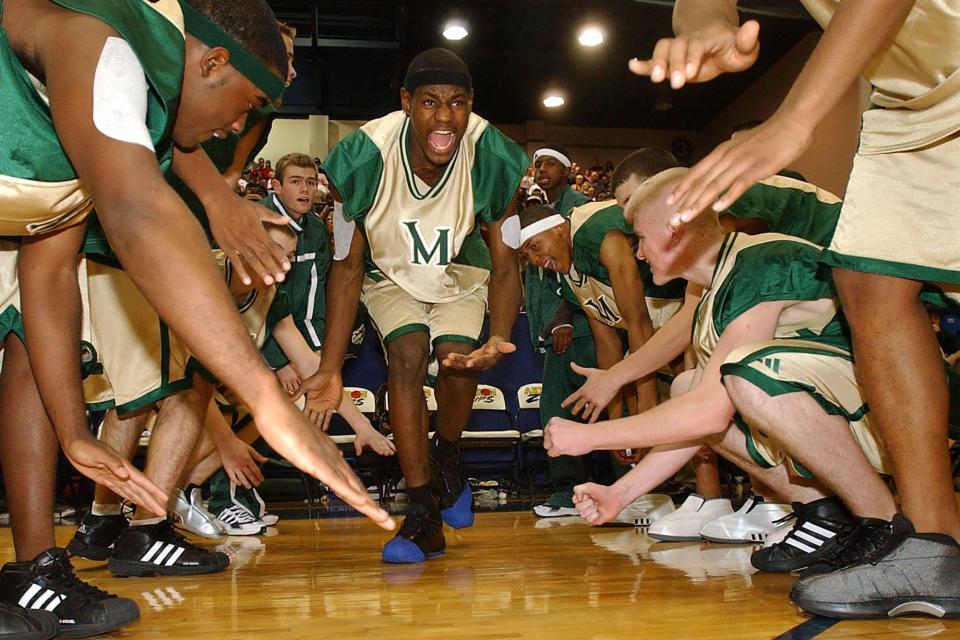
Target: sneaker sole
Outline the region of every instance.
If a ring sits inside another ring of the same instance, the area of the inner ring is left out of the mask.
[[[686,542],[699,541],[702,539],[700,535],[694,536],[672,536],[668,535],[651,533],[648,530],[648,536],[656,540],[671,542]]]
[[[61,626],[59,632],[59,637],[76,638],[81,638],[99,635],[108,633],[126,626],[138,620],[140,617],[139,612],[138,614],[127,619],[105,623],[81,625],[77,625],[70,627],[65,627]]]
[[[914,598],[902,597],[855,603],[836,603],[814,602],[804,603],[802,597],[793,603],[808,613],[840,619],[890,618],[902,615],[915,615],[919,614],[938,618],[951,619],[960,618],[960,598]]]
[[[720,538],[701,534],[702,539],[709,542],[720,544],[762,544],[766,538],[766,534],[756,534],[756,539],[738,539]]]
[[[98,546],[91,545],[73,540],[65,547],[70,554],[87,560],[104,561],[109,559],[112,553],[112,549]]]
[[[174,576],[201,575],[221,572],[229,566],[229,559],[222,564],[195,566],[159,566],[147,562],[110,558],[108,562],[108,569],[115,577],[147,577],[157,575]]]
[[[561,517],[578,516],[579,512],[574,508],[560,508],[555,511],[550,511],[538,512],[535,507],[533,511],[534,515],[540,518],[552,518]]]

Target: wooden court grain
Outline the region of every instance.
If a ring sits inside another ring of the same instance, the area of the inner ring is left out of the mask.
[[[141,606],[141,621],[108,637],[134,639],[307,639],[504,639],[523,638],[611,640],[624,638],[740,640],[777,638],[808,620],[785,599],[793,577],[753,572],[749,564],[750,546],[656,543],[632,528],[591,528],[578,519],[543,521],[526,512],[479,513],[474,528],[447,532],[448,554],[423,565],[391,566],[380,564],[379,552],[388,535],[361,518],[281,520],[278,535],[261,538],[228,538],[218,546],[232,555],[233,565],[223,574],[195,577],[118,579],[110,576],[104,564],[77,560],[78,575],[106,589],[135,600]],[[960,638],[960,621],[900,620],[839,622],[815,638]],[[9,532],[0,536],[4,559],[12,557]],[[65,544],[73,533],[73,527],[58,527],[58,543]]]

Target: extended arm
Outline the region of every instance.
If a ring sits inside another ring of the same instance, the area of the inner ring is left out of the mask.
[[[516,212],[515,202],[511,201],[509,208],[500,219],[488,226],[488,243],[491,255],[492,267],[488,291],[488,305],[490,320],[489,339],[469,355],[451,354],[442,362],[446,366],[461,369],[486,369],[496,365],[504,354],[513,352],[517,348],[510,341],[513,326],[520,308],[522,297],[519,265],[515,251],[503,242],[501,229],[503,222]]]
[[[317,432],[289,402],[254,346],[242,324],[213,259],[201,227],[162,177],[154,152],[143,146],[118,141],[101,133],[93,123],[93,77],[105,39],[116,34],[102,21],[82,17],[63,22],[50,41],[71,43],[69,47],[50,46],[42,51],[53,121],[63,147],[84,184],[94,198],[102,225],[119,259],[151,305],[194,354],[221,380],[234,389],[251,410],[266,440],[296,466],[320,478],[351,504],[387,528],[393,526],[387,514],[373,505],[362,484],[344,462],[333,443]]]
[[[600,423],[588,429],[571,421],[555,418],[546,426],[545,445],[551,455],[581,455],[593,450],[615,450],[629,448],[641,448],[678,443],[696,441],[721,432],[728,427],[735,412],[734,407],[722,383],[720,367],[732,351],[741,346],[772,339],[779,316],[787,302],[766,302],[753,307],[735,320],[726,328],[705,367],[699,382],[691,391],[638,415]]]
[[[578,415],[585,410],[583,416],[591,423],[597,420],[603,407],[622,386],[655,372],[681,355],[691,342],[691,328],[696,308],[701,296],[702,289],[696,285],[689,284],[682,308],[640,348],[607,370],[582,367],[575,364],[571,365],[576,372],[587,377],[587,382],[565,400],[562,406],[566,407],[572,405],[571,414]]]
[[[871,60],[889,42],[913,7],[915,0],[845,0],[840,2],[827,29],[779,108],[766,122],[721,145],[695,166],[673,192],[673,202],[681,202],[681,209],[674,223],[679,224],[711,206],[716,212],[727,208],[755,182],[779,171],[802,154],[810,144],[813,130],[832,109]]]
[[[646,304],[643,282],[632,249],[626,236],[618,232],[611,232],[606,235],[600,247],[600,261],[607,268],[617,304],[627,328],[629,349],[631,353],[640,350],[653,335],[653,328]],[[658,402],[658,394],[654,375],[649,374],[637,381],[637,411],[641,412],[656,406]]]

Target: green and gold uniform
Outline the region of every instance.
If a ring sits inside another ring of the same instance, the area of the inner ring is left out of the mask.
[[[412,331],[428,331],[432,345],[446,340],[476,344],[482,328],[491,260],[488,248],[480,233],[480,224],[498,221],[509,207],[529,161],[521,148],[482,118],[472,113],[462,140],[439,181],[431,187],[414,174],[408,156],[412,133],[409,118],[400,110],[370,122],[345,138],[332,150],[324,165],[329,180],[343,198],[343,218],[357,224],[367,243],[366,269],[361,298],[385,342]]]
[[[740,316],[761,303],[773,301],[795,301],[794,305],[782,313],[772,340],[736,348],[722,364],[721,375],[742,377],[772,396],[798,392],[808,393],[828,414],[846,417],[852,434],[877,472],[888,472],[890,467],[884,450],[870,423],[854,370],[846,326],[839,308],[832,278],[817,267],[821,247],[798,238],[777,234],[750,235],[735,233],[725,237],[710,284],[697,308],[693,329],[693,347],[699,368],[705,366],[726,328]],[[734,420],[746,435],[748,453],[757,464],[769,468],[786,461],[791,472],[808,478],[812,475],[795,461],[775,442],[737,416]]]
[[[867,65],[864,74],[872,86],[869,109],[863,114],[860,138],[836,233],[821,260],[833,267],[941,284],[944,289],[955,293],[960,285],[960,229],[955,212],[960,194],[958,163],[960,152],[960,40],[960,2],[956,0],[917,0],[897,32]],[[829,25],[838,0],[801,0],[821,26]]]
[[[838,196],[804,181],[776,174],[752,186],[726,210],[720,213],[721,217],[727,215],[740,220],[757,219],[764,221],[769,232],[799,237],[821,246],[828,246],[834,235],[842,204]]]
[[[627,328],[616,301],[608,271],[600,261],[600,249],[605,236],[612,231],[621,233],[631,238],[635,235],[625,222],[622,208],[612,202],[593,202],[574,209],[570,217],[572,249],[572,261],[570,272],[564,276],[564,293],[567,299],[576,304],[590,317],[606,325],[623,330]],[[678,278],[664,285],[655,285],[649,267],[644,261],[637,261],[643,283],[647,309],[655,330],[662,326],[681,308],[685,294],[686,282]]]
[[[10,45],[5,30],[0,26],[0,86],[4,87],[0,107],[0,120],[8,125],[0,147],[0,235],[13,236],[39,235],[83,223],[94,207],[90,195],[83,189],[54,129],[45,86],[23,67]],[[172,160],[173,143],[170,133],[180,93],[183,73],[185,36],[183,14],[177,0],[53,0],[61,8],[96,17],[112,27],[136,54],[148,84],[146,125],[160,168],[166,171]],[[19,323],[18,296],[8,289],[17,286],[16,277],[8,277],[5,267],[4,290],[0,295],[4,331],[22,333]],[[3,246],[4,253],[12,246]]]

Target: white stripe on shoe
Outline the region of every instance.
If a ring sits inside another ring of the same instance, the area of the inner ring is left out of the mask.
[[[176,551],[174,551],[167,560],[165,567],[166,566],[172,566],[179,558],[185,551],[185,548],[181,547],[177,547]]]
[[[23,594],[18,602],[18,605],[24,608],[29,608],[30,603],[34,598],[43,588],[39,585],[34,583],[30,585],[26,592]]]
[[[153,545],[144,556],[140,557],[142,562],[150,562],[156,554],[158,552],[164,547],[164,543],[161,541],[156,541]]]

